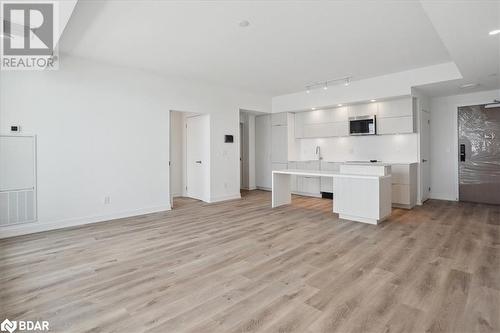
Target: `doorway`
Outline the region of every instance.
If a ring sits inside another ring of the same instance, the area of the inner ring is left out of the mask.
[[[458,107],[458,129],[459,191],[459,201],[465,201],[492,204],[500,204],[500,107],[488,108],[487,105],[477,105],[473,106]]]
[[[170,111],[170,154],[169,169],[170,203],[172,208],[174,208],[174,198],[179,197],[187,197],[208,202],[210,198],[210,123],[208,115],[202,115],[190,112],[174,111]],[[177,203],[182,202],[177,199]]]
[[[240,126],[239,130],[240,136],[240,159],[239,157],[240,163],[240,189],[248,189],[248,151],[247,147],[248,135],[245,130],[245,123],[240,122]]]
[[[256,167],[255,134],[256,136],[255,128],[256,116],[263,114],[260,112],[240,109],[239,116],[239,134],[240,166],[240,190],[252,190],[256,189]]]

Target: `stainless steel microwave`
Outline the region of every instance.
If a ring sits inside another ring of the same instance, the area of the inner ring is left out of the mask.
[[[370,116],[365,116],[349,117],[349,135],[376,135],[376,115],[368,115]]]

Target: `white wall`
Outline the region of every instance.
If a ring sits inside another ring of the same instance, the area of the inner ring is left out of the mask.
[[[10,124],[19,124],[25,133],[38,134],[38,204],[39,222],[34,226],[16,227],[16,231],[0,230],[0,236],[19,232],[27,228],[31,231],[89,222],[153,211],[169,209],[169,182],[168,178],[169,142],[169,110],[182,110],[210,114],[211,130],[211,201],[239,197],[239,142],[224,144],[224,134],[232,134],[238,139],[239,108],[270,111],[271,98],[232,89],[172,79],[142,71],[110,66],[68,56],[62,54],[60,71],[36,72],[2,72],[0,78],[0,132],[7,132]],[[111,204],[103,205],[104,195],[111,195]]]
[[[343,137],[301,139],[295,140],[298,145],[298,160],[312,160],[316,159],[315,154],[316,145],[321,147],[321,155],[325,161],[333,161],[337,162],[366,160],[375,159],[387,162],[417,162],[418,139],[417,134],[399,134],[394,135],[359,136]]]
[[[272,102],[272,112],[281,112],[290,111],[309,110],[313,107],[320,108],[332,107],[340,103],[346,104],[355,102],[368,101],[372,99],[394,98],[394,97],[410,95],[411,91],[411,87],[421,85],[461,78],[460,72],[453,62],[441,64],[404,71],[361,80],[355,79],[348,87],[341,84],[330,86],[328,90],[318,89],[311,90],[308,95],[305,91],[273,97]]]
[[[447,200],[458,200],[458,147],[457,124],[457,108],[460,106],[485,104],[492,102],[494,98],[500,98],[500,90],[491,90],[482,92],[434,98],[431,99],[431,190],[431,198]]]

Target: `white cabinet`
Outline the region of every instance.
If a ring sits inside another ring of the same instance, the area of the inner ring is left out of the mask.
[[[287,124],[287,113],[285,112],[281,113],[273,113],[271,116],[272,126],[286,126]]]
[[[302,195],[320,197],[320,177],[308,176],[297,176],[294,178],[292,178],[291,182],[292,192]],[[320,166],[319,161],[291,161],[287,164],[290,169],[310,170],[320,171]]]
[[[377,118],[377,134],[395,134],[410,133],[414,132],[414,121],[413,117],[390,117],[386,118]]]
[[[416,129],[416,118],[414,110],[413,99],[409,97],[398,99],[385,101],[378,103],[377,128],[377,134],[392,134],[413,133]]]
[[[287,125],[288,117],[288,113],[278,113],[259,116],[255,117],[255,149],[256,171],[256,184],[257,188],[266,189],[271,189],[272,170],[286,169],[288,161],[288,138],[289,134]]]
[[[271,155],[273,163],[288,163],[288,130],[287,126],[278,125],[276,126],[271,126],[271,136],[272,148]]]
[[[393,206],[410,209],[416,205],[417,197],[417,163],[411,163],[407,164],[392,164],[391,167],[392,196],[392,200]]]
[[[404,98],[379,102],[378,105],[378,112],[377,117],[394,117],[413,116],[412,103],[412,99],[409,97]]]
[[[348,111],[348,115],[349,117],[353,117],[371,115],[377,115],[378,111],[378,103],[367,103],[363,104],[358,104],[350,106],[349,105]]]
[[[309,124],[303,125],[302,136],[304,138],[316,138],[327,137],[344,136],[348,135],[348,122],[335,122],[331,123]]]
[[[321,177],[320,182],[320,192],[334,193],[333,180],[331,177]],[[338,172],[340,167],[341,163],[335,162],[330,162],[322,161],[320,166],[320,170],[323,171],[333,171]]]
[[[331,137],[344,136],[348,135],[348,111],[347,106],[333,109],[319,110],[295,113],[295,138],[308,138]]]
[[[297,192],[312,196],[320,196],[320,181],[319,177],[309,176],[304,176],[302,177],[298,177],[297,190]]]
[[[376,115],[377,129],[377,134],[393,134],[412,133],[416,131],[416,120],[414,102],[412,97],[406,97],[379,102],[359,104],[332,109],[301,112],[295,113],[295,138],[310,138],[333,137],[345,136],[349,135],[349,126],[348,117],[354,117],[372,115]],[[282,114],[275,114],[275,119],[272,124],[280,124],[284,122]]]
[[[255,146],[256,180],[256,187],[263,189],[271,189],[271,173],[272,169],[271,160],[271,115],[263,115],[255,117]]]

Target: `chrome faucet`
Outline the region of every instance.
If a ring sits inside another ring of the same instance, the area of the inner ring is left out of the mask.
[[[322,159],[321,156],[320,146],[316,146],[316,150],[315,153],[317,156],[318,160],[321,160]]]

